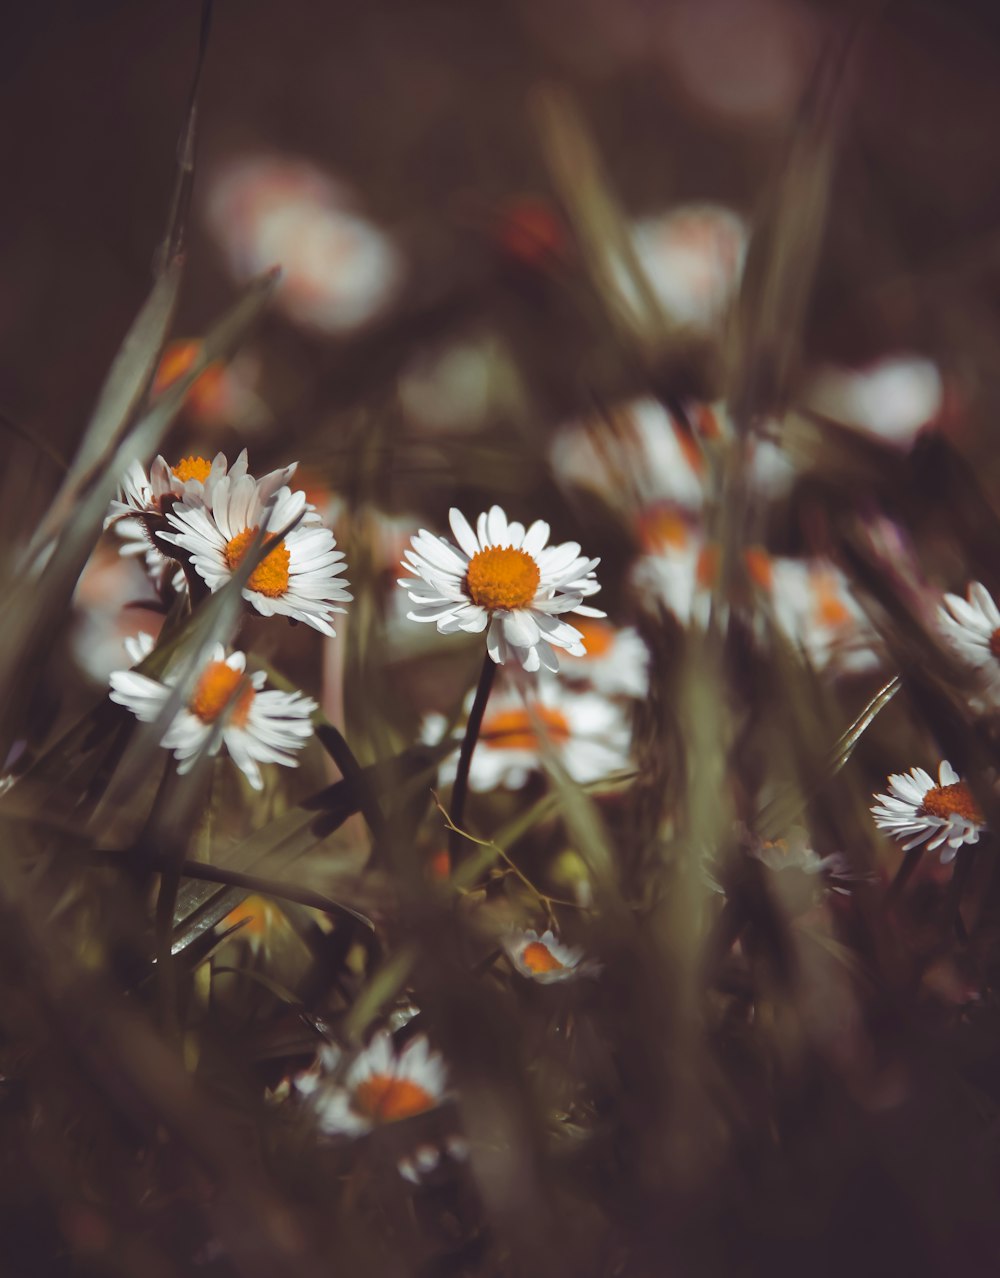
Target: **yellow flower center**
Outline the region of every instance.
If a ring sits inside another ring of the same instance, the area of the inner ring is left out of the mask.
[[[978,824],[983,824],[984,819],[967,784],[961,781],[949,785],[932,787],[924,796],[918,812],[922,815],[931,815],[943,818],[956,815]]]
[[[207,478],[211,470],[211,462],[203,457],[193,455],[184,458],[171,468],[173,474],[182,484],[192,479],[204,482]]]
[[[409,1079],[385,1074],[375,1074],[358,1085],[354,1090],[353,1103],[355,1109],[376,1122],[385,1123],[401,1120],[427,1111],[436,1104],[435,1097],[423,1087]]]
[[[581,633],[583,637],[582,641],[586,651],[586,657],[579,659],[598,658],[607,655],[613,645],[615,637],[615,629],[606,622],[588,619],[584,620],[574,618],[573,624]]]
[[[1000,629],[996,629],[991,635],[989,641],[989,648],[992,655],[1000,661]]]
[[[241,672],[233,669],[224,662],[218,661],[209,664],[200,677],[188,706],[189,710],[205,723],[213,723],[226,709],[231,708],[230,721],[240,727],[245,726],[255,695],[254,688]]]
[[[522,954],[522,962],[532,973],[541,974],[564,969],[565,965],[555,958],[546,945],[539,941],[528,943]]]
[[[655,553],[664,550],[683,550],[688,543],[690,536],[689,530],[683,518],[671,509],[662,507],[653,507],[641,513],[638,519],[637,529],[640,542],[646,551]]]
[[[290,553],[282,540],[261,561],[252,572],[247,583],[248,588],[270,598],[279,597],[287,591],[289,584]],[[242,561],[255,538],[259,528],[255,526],[238,534],[227,543],[224,552],[226,563],[230,570],[235,570]]]
[[[487,718],[482,727],[480,736],[493,748],[517,750],[537,750],[539,746],[538,734],[526,709],[511,709],[498,712]],[[570,728],[567,718],[559,711],[545,706],[536,706],[533,713],[543,726],[549,738],[556,742],[564,742],[570,738]]]
[[[261,938],[268,932],[274,921],[280,914],[271,902],[258,895],[251,895],[226,915],[222,922],[222,928],[229,929],[241,924],[240,936]]]
[[[532,556],[523,550],[510,547],[489,547],[475,554],[469,564],[466,577],[469,594],[475,603],[488,609],[512,609],[524,607],[533,600],[540,581],[540,570]]]
[[[851,618],[849,610],[838,589],[837,579],[829,573],[819,573],[814,583],[815,611],[816,619],[819,624],[831,628],[839,628],[850,622]]]

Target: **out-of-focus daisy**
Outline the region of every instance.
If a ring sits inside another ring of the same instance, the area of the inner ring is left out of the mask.
[[[306,1096],[314,1111],[319,1129],[327,1135],[359,1136],[376,1128],[425,1113],[442,1104],[447,1095],[447,1070],[440,1054],[432,1050],[426,1037],[418,1034],[399,1051],[388,1031],[380,1031],[347,1069],[342,1082],[331,1082],[327,1076],[332,1064],[339,1064],[340,1052],[329,1053],[313,1069],[295,1080],[298,1094]]]
[[[706,203],[683,206],[634,224],[633,237],[639,264],[664,312],[675,323],[701,331],[712,328],[721,320],[738,286],[746,249],[747,233],[744,222],[737,214],[722,206]],[[634,295],[634,284],[624,273],[621,281],[627,297]]]
[[[985,820],[968,785],[958,775],[947,761],[940,763],[938,784],[923,768],[915,767],[907,774],[894,774],[889,777],[889,793],[874,795],[877,803],[870,808],[877,827],[886,831],[898,840],[906,839],[902,851],[907,851],[926,841],[929,851],[946,845],[941,858],[944,862],[953,859],[962,844],[975,844],[985,826]]]
[[[944,404],[944,384],[937,365],[922,357],[902,354],[887,357],[862,369],[831,367],[820,370],[806,388],[803,399],[807,406],[836,422],[876,436],[885,442],[903,448],[909,447],[922,430],[933,425],[940,415]]]
[[[554,472],[562,482],[594,490],[613,503],[645,506],[664,501],[692,510],[700,509],[704,499],[703,482],[704,462],[697,443],[675,424],[667,410],[657,401],[648,397],[617,408],[606,415],[560,429],[553,442],[551,458]]]
[[[123,644],[127,652],[131,637],[144,628],[155,630],[162,624],[163,617],[157,600],[150,597],[149,586],[136,563],[121,557],[109,547],[101,544],[88,562],[77,585],[73,599],[73,620],[70,640],[75,661],[95,682],[105,686],[112,671],[122,667]]]
[[[238,651],[226,656],[223,646],[217,643],[197,678],[187,702],[180,707],[161,738],[160,745],[174,752],[180,774],[189,771],[204,750],[215,755],[223,744],[254,790],[264,788],[258,764],[271,762],[293,767],[299,763],[295,756],[313,732],[310,717],[317,707],[313,700],[296,691],[263,690],[265,673],[246,674],[246,656]],[[110,675],[111,700],[128,708],[142,723],[157,720],[178,681],[179,671],[168,672],[162,682],[130,669],[115,672]]]
[[[386,308],[400,288],[404,274],[401,256],[391,240],[355,210],[353,198],[345,188],[305,161],[285,157],[255,156],[233,162],[209,181],[208,222],[238,280],[248,280],[275,266],[282,267],[275,294],[276,302],[292,320],[331,333],[344,333],[368,323]]]
[[[470,766],[469,785],[475,792],[485,792],[501,786],[511,789],[523,787],[531,773],[541,769],[544,750],[549,747],[572,778],[582,784],[599,780],[628,766],[632,733],[621,705],[595,692],[572,692],[553,680],[540,685],[527,697],[517,688],[502,688],[495,693],[488,704]],[[442,715],[427,716],[421,736],[430,743],[439,740],[445,723]],[[457,759],[452,754],[441,764],[441,780],[454,780]]]
[[[237,928],[231,939],[246,945],[254,956],[262,953],[267,954],[274,939],[280,935],[288,935],[294,932],[286,916],[274,902],[263,896],[251,894],[225,916],[219,925],[220,931],[224,932]]]
[[[280,531],[299,520],[255,567],[242,591],[243,597],[263,616],[282,615],[307,623],[328,636],[336,635],[329,618],[346,610],[338,605],[353,598],[338,575],[347,569],[332,532],[318,524],[319,518],[302,493],[281,486],[269,501],[259,482],[244,474],[235,480],[224,475],[213,488],[209,506],[179,502],[167,512],[167,521],[175,531],[158,533],[160,539],[181,549],[214,594],[229,581],[255,541],[260,529]]]
[[[398,581],[414,606],[407,615],[410,620],[435,623],[440,633],[487,631],[487,649],[493,661],[502,665],[514,656],[527,671],[558,670],[556,647],[579,654],[583,651],[581,632],[558,616],[570,612],[603,617],[603,613],[583,605],[583,600],[599,590],[594,571],[600,560],[581,557],[578,542],[547,546],[550,531],[548,523],[539,519],[526,529],[522,523],[508,521],[504,511],[496,505],[478,517],[476,532],[456,507],[450,510],[450,521],[458,546],[423,529],[412,538],[412,549],[404,553],[403,567],[415,576]]]
[[[232,363],[212,362],[190,386],[185,399],[185,408],[193,420],[206,427],[216,427],[233,424],[254,428],[263,424],[267,417],[266,411],[251,387],[257,372],[256,360],[241,354]],[[163,393],[188,373],[198,358],[202,345],[199,339],[185,339],[172,342],[166,347],[154,377],[151,394],[155,397]]]
[[[510,932],[502,938],[502,945],[511,963],[521,975],[542,984],[562,982],[586,975],[598,975],[600,966],[591,960],[585,960],[583,949],[566,945],[557,939],[551,930],[547,930],[540,937],[534,930]]]
[[[569,681],[579,680],[589,682],[597,692],[606,696],[623,695],[640,699],[645,697],[648,687],[649,651],[634,627],[617,628],[605,621],[597,619],[581,619],[576,625],[583,636],[582,642],[586,650],[583,656],[568,656],[562,672]]]
[[[938,609],[938,618],[941,631],[959,656],[980,675],[993,700],[1000,698],[1000,609],[984,585],[973,581],[968,587],[966,600],[954,594],[945,594],[943,606]]]
[[[705,541],[701,530],[670,510],[656,507],[641,513],[637,522],[638,537],[647,551],[636,562],[632,570],[632,582],[649,608],[662,607],[673,614],[683,626],[707,627],[711,610],[712,592],[719,571],[719,554],[716,545]]]
[[[765,572],[762,554],[753,574],[757,580],[768,579],[771,603],[776,624],[792,645],[801,651],[807,661],[818,671],[828,670],[847,674],[864,672],[877,667],[880,661],[876,633],[851,592],[846,577],[834,564],[824,559],[802,560],[790,558],[774,558]]]

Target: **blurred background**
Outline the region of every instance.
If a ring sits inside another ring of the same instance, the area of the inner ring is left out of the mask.
[[[219,0],[214,9],[198,105],[198,147],[181,302],[153,397],[189,368],[201,337],[255,276],[281,265],[272,303],[238,354],[198,382],[163,449],[168,458],[249,448],[255,474],[288,462],[347,550],[356,599],[335,640],[250,619],[241,639],[322,704],[366,765],[413,744],[431,711],[457,718],[482,651],[405,623],[395,564],[417,526],[442,530],[451,503],[473,515],[495,501],[602,556],[600,603],[629,634],[638,677],[609,691],[641,781],[599,799],[614,847],[615,909],[594,912],[583,834],[548,810],[511,845],[565,911],[610,974],[574,1001],[547,1004],[510,969],[479,971],[495,904],[452,913],[401,860],[360,875],[370,838],[359,819],[319,832],[295,868],[311,885],[348,884],[387,950],[415,945],[417,977],[396,987],[398,1029],[415,1008],[454,1068],[485,1159],[416,1199],[402,1198],[393,1155],[329,1153],[265,1100],[352,1020],[376,966],[358,931],[302,907],[243,989],[206,976],[213,951],[191,945],[189,1057],[228,1154],[252,1149],[274,1254],[295,1205],[302,1274],[329,1262],[395,1274],[816,1272],[995,1273],[998,1261],[1000,884],[980,857],[969,946],[948,868],[924,865],[890,923],[884,898],[903,858],[872,830],[866,803],[888,774],[951,752],[958,765],[999,756],[996,731],[948,713],[924,674],[937,654],[926,638],[940,594],[977,578],[997,589],[994,423],[1000,402],[1000,7],[991,2],[822,3],[805,0],[291,0]],[[0,526],[16,541],[37,526],[124,335],[150,288],[198,46],[199,4],[38,2],[4,14],[0,147]],[[71,1093],[72,1050],[46,1073],[33,1063],[64,1041],[30,1013],[3,1040],[11,1145],[2,1169],[27,1273],[262,1273],[253,1203],[234,1213],[192,1170],[204,1152],[165,1100],[121,1103],[153,1114],[140,1138],[120,1131],[115,1101],[78,1135],[92,1079]],[[76,590],[72,666],[41,685],[24,757],[102,700],[125,633],[159,625],[162,602],[108,534]],[[735,820],[766,814],[780,779],[814,780],[841,730],[898,670],[906,688],[804,817],[811,840],[791,889]],[[336,775],[315,741],[303,767],[253,806],[225,775],[204,857],[241,853],[251,834]],[[149,950],[145,909],[79,871],[90,895],[65,965],[107,934]],[[703,662],[701,616],[719,544],[746,559],[726,650]],[[539,771],[472,800],[472,816],[491,833],[548,795]],[[429,861],[442,853],[443,827],[427,801],[399,847]],[[719,486],[720,457],[746,431],[745,492]],[[491,884],[511,918],[539,905],[504,869]],[[758,589],[796,654],[763,642]],[[128,1199],[133,1215],[119,1253],[114,1210]],[[19,1220],[20,1149],[34,1162]],[[128,1043],[103,1048],[113,1085]],[[828,858],[844,855],[851,873],[835,884]],[[119,995],[115,954],[101,974]],[[165,1079],[178,1064],[157,1039]],[[135,794],[121,824],[141,824]]]

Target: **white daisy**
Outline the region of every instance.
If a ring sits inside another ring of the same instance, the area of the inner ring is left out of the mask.
[[[312,734],[311,714],[318,708],[316,702],[299,692],[288,693],[276,690],[262,690],[266,677],[262,671],[246,675],[246,656],[239,651],[226,656],[222,644],[215,644],[187,702],[177,712],[161,738],[160,745],[174,751],[179,773],[187,773],[204,750],[215,755],[222,743],[254,789],[261,790],[263,783],[258,763],[272,762],[294,767],[298,762],[294,755]],[[134,670],[120,670],[110,675],[111,700],[128,708],[142,722],[155,722],[172,693],[180,672],[167,673],[162,683]]]
[[[295,1085],[299,1094],[307,1097],[315,1112],[318,1126],[327,1135],[359,1136],[381,1126],[425,1113],[439,1106],[447,1098],[447,1072],[441,1055],[432,1050],[426,1037],[418,1034],[398,1052],[389,1032],[381,1030],[358,1055],[347,1070],[341,1083],[327,1077],[340,1064],[340,1051],[327,1049],[311,1070],[296,1078]]]
[[[606,696],[623,695],[640,699],[645,697],[648,689],[649,651],[634,627],[616,628],[607,622],[597,619],[578,622],[586,651],[583,656],[570,656],[562,670],[568,680],[588,681],[596,691]]]
[[[756,574],[759,582],[766,574],[775,623],[792,645],[800,650],[806,661],[818,671],[829,669],[846,674],[863,673],[880,665],[877,637],[864,612],[852,594],[848,580],[837,566],[824,559],[773,558],[766,571]]]
[[[586,975],[597,975],[601,967],[593,961],[584,959],[584,951],[580,948],[568,946],[558,940],[550,929],[540,936],[533,930],[509,932],[501,942],[510,961],[520,974],[534,981],[544,984],[562,982]]]
[[[631,730],[621,705],[595,692],[578,693],[568,690],[554,680],[539,685],[528,698],[515,688],[501,688],[489,701],[470,766],[469,785],[474,792],[486,792],[501,786],[514,790],[523,786],[532,772],[541,771],[544,748],[551,748],[569,775],[580,784],[596,781],[628,766],[630,758]],[[430,743],[440,739],[445,723],[443,716],[428,716],[423,725],[422,738]],[[441,763],[441,781],[453,781],[458,761],[454,753]]]
[[[978,582],[972,582],[968,587],[966,600],[954,594],[945,594],[943,606],[938,609],[938,620],[941,631],[959,656],[979,673],[989,691],[996,698],[1000,697],[1000,609],[984,586]]]
[[[328,636],[336,635],[330,621],[331,614],[346,611],[337,605],[353,598],[338,575],[347,569],[332,532],[319,524],[319,516],[303,494],[280,486],[273,495],[264,495],[257,480],[245,474],[234,480],[231,475],[219,478],[204,506],[180,502],[167,512],[167,521],[175,531],[158,533],[160,539],[183,550],[213,593],[221,589],[232,576],[254,542],[260,528],[279,531],[300,520],[257,565],[242,591],[243,597],[263,616],[282,615],[307,623]]]
[[[650,552],[640,556],[632,570],[632,582],[648,608],[666,608],[682,625],[703,629],[708,625],[712,604],[712,590],[718,574],[719,562],[718,548],[705,540],[701,531],[668,508],[654,507],[641,513],[637,522],[639,540]]]
[[[876,825],[898,839],[908,839],[903,846],[904,853],[926,841],[929,851],[947,844],[941,861],[951,861],[962,844],[975,844],[985,826],[985,820],[968,785],[962,781],[948,762],[940,763],[938,785],[923,768],[912,768],[909,774],[894,774],[889,777],[889,793],[874,795],[878,802],[870,808]]]
[[[421,529],[412,539],[412,549],[405,552],[403,567],[420,580],[405,578],[398,581],[415,607],[407,615],[410,620],[436,623],[440,633],[487,631],[487,650],[495,663],[504,664],[513,654],[527,671],[558,670],[557,646],[580,656],[583,651],[581,632],[558,617],[568,612],[600,617],[605,614],[583,605],[583,600],[599,590],[594,571],[600,560],[581,557],[579,544],[572,542],[546,547],[550,531],[547,522],[538,519],[528,528],[509,520],[497,505],[479,516],[476,532],[456,508],[450,510],[450,524],[460,549],[444,538]]]
[[[173,568],[169,557],[155,539],[155,535],[166,527],[162,517],[176,501],[194,507],[209,503],[216,483],[227,474],[234,481],[248,475],[248,455],[244,448],[230,468],[226,456],[220,452],[211,460],[197,455],[185,456],[172,467],[161,454],[155,458],[148,474],[138,461],[131,462],[121,480],[119,499],[111,501],[104,528],[112,527],[124,544],[118,549],[123,556],[144,554],[147,571],[158,588],[163,585],[168,573],[174,573],[172,584],[177,592],[184,588],[183,573]],[[297,468],[297,463],[276,470],[256,481],[262,500],[266,501],[291,478]]]

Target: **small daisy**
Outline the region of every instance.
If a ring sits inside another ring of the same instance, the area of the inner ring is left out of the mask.
[[[476,532],[456,508],[450,510],[450,525],[460,548],[423,529],[412,538],[412,549],[405,552],[403,567],[415,576],[398,580],[414,607],[407,615],[410,620],[436,623],[439,633],[487,631],[487,649],[493,661],[502,665],[515,655],[526,671],[558,670],[556,646],[579,656],[584,652],[580,630],[559,619],[559,614],[572,612],[599,617],[605,614],[583,605],[583,600],[599,590],[594,571],[600,560],[581,557],[575,541],[546,548],[550,530],[547,522],[536,520],[527,530],[518,522],[509,523],[503,510],[497,505],[479,516]]]
[[[273,940],[294,933],[287,917],[280,908],[267,898],[255,894],[247,897],[224,917],[219,925],[221,933],[236,929],[229,939],[247,946],[254,957],[260,954],[269,955]]]
[[[567,680],[584,680],[590,683],[596,691],[606,696],[622,695],[640,699],[645,697],[648,689],[649,651],[634,627],[616,628],[609,623],[598,619],[586,619],[578,623],[586,653],[582,656],[570,656],[563,668]]]
[[[706,541],[701,531],[670,510],[655,507],[640,514],[637,528],[639,540],[649,551],[637,560],[632,570],[632,582],[648,608],[666,608],[685,627],[706,628],[711,614],[713,587],[720,571],[718,546]]]
[[[771,560],[766,574],[775,623],[789,641],[817,671],[827,670],[847,674],[863,673],[877,667],[881,662],[876,636],[865,614],[853,596],[847,577],[832,563],[824,559],[802,560],[791,558],[776,558]],[[752,575],[760,582],[764,574],[751,568]]]
[[[307,1098],[314,1108],[319,1129],[327,1135],[360,1136],[376,1128],[425,1113],[441,1105],[447,1096],[447,1072],[441,1055],[432,1050],[426,1037],[418,1034],[398,1051],[389,1032],[381,1030],[355,1059],[340,1082],[328,1081],[326,1075],[339,1064],[340,1052],[330,1050],[311,1070],[295,1079],[296,1090]]]
[[[562,982],[586,975],[598,975],[599,965],[590,960],[584,961],[583,949],[568,946],[558,940],[550,929],[539,937],[535,930],[510,932],[502,940],[502,945],[511,963],[521,975],[542,984]]]
[[[338,605],[353,598],[338,575],[347,569],[332,532],[319,524],[319,517],[302,492],[294,492],[283,486],[271,495],[261,490],[259,482],[244,474],[235,479],[224,475],[213,488],[207,505],[179,502],[166,514],[169,525],[177,531],[160,533],[159,538],[187,553],[195,569],[214,594],[228,582],[255,541],[260,528],[281,530],[300,520],[257,565],[242,590],[243,598],[264,616],[283,615],[306,623],[330,637],[336,634],[330,622],[332,614],[346,611]]]
[[[549,746],[571,777],[580,784],[596,781],[628,766],[630,759],[631,731],[622,706],[594,692],[574,693],[553,680],[539,686],[528,700],[515,688],[501,688],[489,701],[470,766],[469,785],[474,792],[486,792],[501,786],[512,790],[523,787],[532,773],[541,770],[544,748]],[[425,719],[422,736],[429,744],[439,740],[445,723],[442,715]],[[457,759],[453,753],[441,765],[441,781],[454,780]]]
[[[870,808],[877,827],[887,831],[899,840],[907,838],[902,851],[908,851],[926,841],[929,851],[948,844],[940,859],[946,862],[954,858],[960,845],[978,842],[985,820],[967,783],[963,782],[948,762],[940,763],[938,785],[922,768],[912,768],[909,774],[894,774],[889,777],[889,794],[874,795],[878,802]]]
[[[960,657],[979,672],[990,692],[996,697],[1000,697],[1000,609],[984,586],[977,581],[968,585],[967,600],[953,594],[945,594],[943,606],[938,609],[938,620],[941,631]]]
[[[161,738],[160,745],[174,751],[179,773],[188,773],[202,752],[217,753],[222,743],[255,790],[264,788],[258,762],[272,762],[294,767],[298,762],[294,755],[312,734],[311,715],[318,705],[300,692],[288,693],[276,690],[262,690],[266,677],[263,672],[246,675],[246,656],[239,651],[226,656],[222,644],[215,644],[209,660],[199,674],[187,703],[180,707]],[[173,692],[179,673],[167,674],[163,683],[130,669],[117,671],[110,676],[111,700],[126,707],[142,722],[155,722]],[[142,654],[141,645],[128,655]]]

